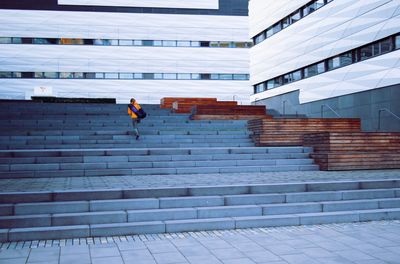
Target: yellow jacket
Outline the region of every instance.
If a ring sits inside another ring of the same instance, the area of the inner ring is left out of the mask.
[[[139,117],[130,109],[130,108],[129,106],[127,111],[128,115],[130,115],[132,119],[135,119]],[[137,110],[141,109],[141,106],[136,102],[132,104]]]

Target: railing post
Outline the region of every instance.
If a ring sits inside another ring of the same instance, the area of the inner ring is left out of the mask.
[[[383,110],[384,109],[379,109],[378,114],[378,127],[377,131],[380,131],[381,125],[381,113]]]
[[[285,112],[286,106],[286,104],[287,100],[283,100],[283,115],[285,115],[286,111]]]

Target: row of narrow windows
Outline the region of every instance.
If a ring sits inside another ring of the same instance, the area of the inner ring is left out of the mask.
[[[254,85],[254,93],[260,93],[266,90],[275,88],[323,73],[329,71],[356,63],[377,56],[382,55],[395,50],[400,49],[400,33],[374,42],[327,59],[320,61],[316,63],[296,70],[268,80],[258,84]]]
[[[121,39],[93,39],[71,38],[41,38],[19,37],[0,37],[0,44],[28,44],[51,45],[85,45],[108,46],[133,46],[156,47],[199,47],[222,48],[250,48],[253,44],[250,42],[217,41],[201,41],[179,40],[143,40]]]
[[[110,79],[133,80],[203,80],[232,80],[245,81],[249,80],[249,74],[230,74],[222,73],[218,74],[212,73],[119,73],[97,72],[6,72],[0,72],[0,78],[12,78],[45,79]]]
[[[279,32],[294,23],[322,7],[333,1],[334,0],[313,0],[295,11],[288,16],[279,21],[273,25],[264,30],[260,33],[253,37],[253,42],[255,46],[260,43],[266,39]]]

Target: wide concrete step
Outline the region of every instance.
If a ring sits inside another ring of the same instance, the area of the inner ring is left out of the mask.
[[[142,156],[155,155],[195,155],[230,154],[266,154],[289,153],[311,153],[312,149],[305,147],[230,147],[226,148],[220,147],[218,148],[144,148],[140,149],[136,148],[119,148],[111,149],[107,148],[103,149],[67,149],[45,150],[0,150],[0,157],[56,157],[103,156],[131,156],[138,155]]]
[[[58,203],[50,207],[50,204],[39,204],[38,208],[42,210],[40,215],[37,210],[34,214],[24,214],[18,215],[0,216],[0,228],[54,226],[112,223],[156,221],[191,219],[222,218],[227,217],[252,216],[261,216],[295,214],[306,213],[321,213],[367,210],[389,209],[396,208],[400,210],[400,197],[398,198],[351,200],[332,200],[329,198],[324,198],[324,202],[292,203],[280,203],[275,199],[270,202],[278,202],[275,204],[266,204],[259,197],[252,204],[231,205],[225,202],[225,205],[219,206],[218,205],[212,206],[206,204],[206,201],[214,200],[218,197],[198,197],[189,201],[203,206],[201,207],[188,207],[188,200],[184,201],[184,206],[173,208],[140,209],[139,201],[129,201],[132,203],[125,203],[125,210],[119,210],[105,211],[106,207],[101,207],[102,201],[97,201],[93,206],[99,205],[103,210],[93,211],[54,213],[54,210],[61,211],[60,209],[55,209],[55,205],[71,207],[71,202],[67,203]],[[32,207],[36,207],[35,204],[18,204],[15,206],[16,212],[32,211]],[[75,204],[83,208],[84,202],[76,203]],[[376,196],[373,190],[370,190],[372,198]],[[47,205],[47,209],[54,209],[44,214]],[[127,206],[135,210],[127,210]],[[152,202],[155,207],[154,198]],[[342,195],[342,199],[347,198]],[[174,199],[178,200],[183,198],[176,198]],[[169,203],[164,201],[164,205]],[[158,205],[160,208],[160,199]],[[227,197],[223,197],[226,201]]]
[[[69,213],[97,212],[102,211],[125,211],[132,210],[139,211],[165,209],[180,208],[200,208],[200,207],[221,209],[235,206],[258,205],[263,209],[264,214],[279,214],[340,211],[368,209],[391,208],[400,207],[400,189],[379,189],[326,192],[281,193],[267,194],[248,194],[226,195],[200,196],[172,197],[148,198],[136,198],[82,201],[64,201],[8,204],[1,204],[2,216]],[[305,202],[297,202],[294,197],[300,200]]]
[[[192,198],[208,196],[224,196],[230,205],[237,204],[239,200],[248,201],[239,195],[249,195],[250,202],[253,203],[258,199],[273,199],[273,196],[260,197],[256,195],[279,194],[285,194],[284,201],[293,203],[300,202],[308,202],[323,201],[331,196],[336,197],[335,200],[342,200],[343,196],[346,200],[360,200],[364,199],[393,198],[399,197],[400,180],[396,179],[386,179],[384,180],[335,181],[317,182],[283,183],[269,184],[239,185],[215,186],[200,186],[178,187],[152,188],[114,189],[73,190],[26,192],[22,191],[18,192],[4,192],[0,193],[0,204],[38,203],[49,202],[86,201],[155,198],[163,198],[167,197],[180,198],[185,197]],[[229,199],[229,195],[234,195],[235,199]]]
[[[312,225],[317,224],[367,221],[378,220],[393,220],[400,219],[400,208],[393,208],[391,209],[383,209],[329,212],[280,215],[231,216],[220,218],[206,218],[184,219],[157,221],[131,222],[97,223],[79,225],[57,226],[0,229],[0,235],[1,241],[17,241],[59,239],[83,237],[89,237],[144,234],[148,233],[152,234],[170,232],[181,232],[230,229],[241,228],[254,228],[258,227]],[[76,222],[67,216],[60,216],[60,222],[65,221]],[[113,220],[118,221],[127,215],[121,214],[119,220],[116,213]],[[98,215],[105,218],[110,217],[109,215],[103,213]],[[180,214],[174,214],[176,217]],[[87,219],[83,217],[80,219]]]
[[[277,153],[255,154],[250,153],[248,154],[213,154],[183,155],[150,155],[110,156],[87,156],[65,157],[16,157],[0,158],[0,164],[11,166],[14,164],[32,164],[75,163],[85,163],[102,162],[106,163],[117,162],[143,162],[188,161],[204,161],[235,160],[259,160],[282,159],[308,159],[310,155],[309,153]]]
[[[312,164],[312,161],[307,161],[308,164],[278,165],[257,165],[253,166],[249,165],[245,166],[226,162],[219,164],[214,164],[214,167],[210,167],[204,164],[201,166],[199,161],[198,166],[191,167],[188,165],[194,164],[189,162],[181,162],[181,167],[174,167],[167,162],[161,165],[157,164],[161,167],[144,167],[147,165],[141,165],[142,167],[136,168],[132,168],[131,164],[125,165],[111,165],[111,167],[126,167],[124,168],[80,169],[72,169],[68,170],[62,169],[57,169],[58,164],[49,164],[45,166],[40,170],[27,170],[27,168],[17,171],[0,171],[0,179],[27,178],[46,178],[69,177],[78,177],[117,176],[132,176],[155,175],[171,175],[188,174],[233,173],[269,172],[300,171],[315,171],[319,170],[318,165]],[[96,164],[94,165],[83,165],[90,167],[103,167],[105,166]],[[213,162],[205,161],[211,164]],[[49,169],[44,171],[43,168]],[[187,165],[186,167],[182,165]]]
[[[134,140],[128,141],[123,141],[115,143],[96,143],[68,144],[64,143],[60,144],[22,144],[0,145],[0,149],[38,149],[36,150],[45,149],[85,149],[124,148],[177,148],[200,147],[204,148],[217,147],[252,147],[255,145],[249,139],[244,142],[240,142],[212,143],[174,143],[176,142],[168,143],[148,143],[132,139]]]
[[[128,128],[116,128],[104,130],[105,129],[92,128],[94,129],[80,130],[61,130],[57,129],[53,130],[38,130],[28,131],[24,129],[17,131],[8,131],[4,130],[0,131],[0,136],[10,136],[10,134],[16,136],[79,136],[86,135],[84,136],[97,135],[128,135],[133,134],[131,128],[127,129]],[[192,130],[175,128],[167,129],[152,129],[144,130],[139,128],[140,133],[143,135],[245,135],[249,136],[251,133],[244,129],[228,129],[224,130],[218,129],[190,129]]]
[[[41,171],[50,170],[48,171],[57,170],[96,169],[142,168],[158,168],[203,167],[209,167],[252,166],[279,165],[304,165],[313,164],[313,159],[281,159],[259,160],[249,160],[245,159],[239,160],[234,159],[226,160],[205,160],[167,161],[152,161],[148,162],[140,161],[112,161],[106,162],[94,159],[90,162],[84,163],[56,163],[48,164],[44,163],[40,164],[24,164],[0,165],[0,171]]]

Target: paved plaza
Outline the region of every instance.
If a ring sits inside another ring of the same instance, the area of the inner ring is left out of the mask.
[[[400,263],[400,221],[381,221],[379,222],[336,224],[312,226],[246,229],[217,231],[190,232],[185,233],[93,238],[5,243],[1,244],[0,259],[1,264],[37,263],[50,264],[100,264],[104,263],[109,264],[131,263],[136,264],[235,264],[291,264],[338,263],[343,264],[352,263],[367,264]]]
[[[395,170],[380,170],[358,171],[301,171],[279,172],[249,173],[203,174],[181,175],[164,175],[126,176],[77,177],[37,178],[7,179],[0,179],[0,192],[48,191],[61,190],[74,190],[81,189],[85,190],[100,189],[115,189],[173,187],[202,186],[235,185],[282,183],[332,181],[355,180],[367,180],[396,179],[400,178],[400,169]]]

